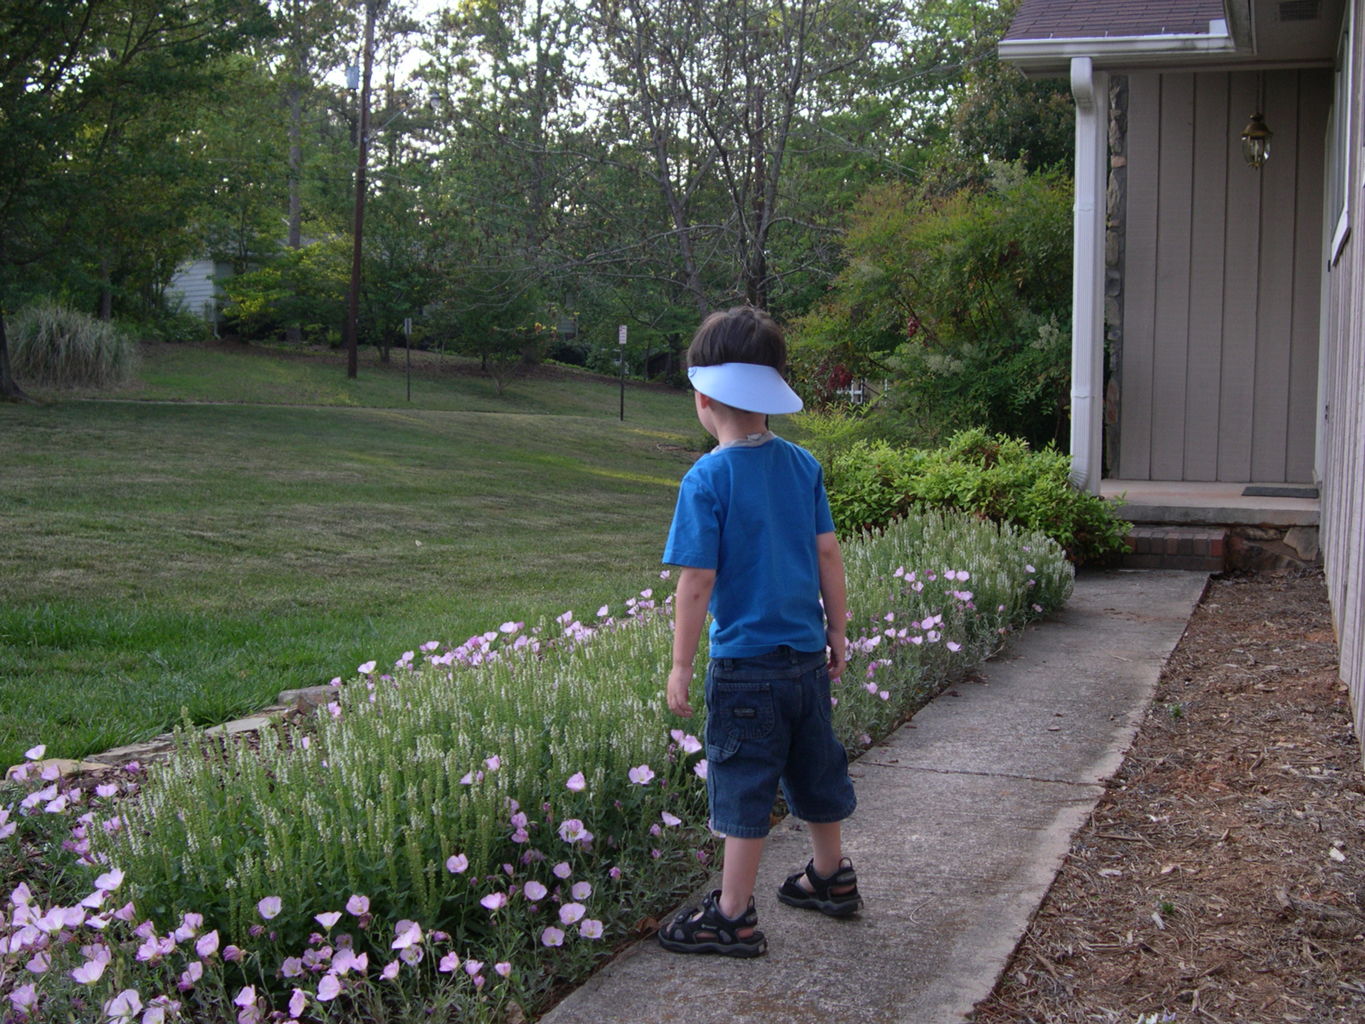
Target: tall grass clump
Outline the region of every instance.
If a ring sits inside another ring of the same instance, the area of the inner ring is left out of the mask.
[[[15,376],[39,385],[63,388],[93,387],[106,388],[126,384],[134,378],[139,363],[136,343],[113,324],[53,302],[45,302],[26,307],[15,314],[11,322],[10,351]]]
[[[137,1019],[154,1005],[156,1020],[495,1021],[533,1013],[556,983],[572,982],[707,872],[714,848],[705,823],[705,744],[665,711],[662,693],[670,659],[671,599],[649,588],[619,607],[532,625],[512,621],[455,645],[428,641],[383,666],[369,660],[334,684],[334,698],[310,721],[260,735],[258,745],[223,741],[185,728],[169,764],[84,796],[52,775],[0,800],[0,837],[47,844],[56,866],[45,893],[16,888],[0,914],[0,991],[29,1019],[82,1019],[80,1006],[103,1008],[105,1020]],[[1073,576],[1060,548],[1042,536],[952,513],[930,513],[848,542],[850,668],[834,687],[836,729],[852,751],[864,748],[1000,646],[1010,631],[1066,601]],[[54,814],[76,818],[69,836],[53,826]]]

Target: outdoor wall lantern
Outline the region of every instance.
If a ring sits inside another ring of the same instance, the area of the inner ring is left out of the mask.
[[[1243,156],[1248,165],[1254,169],[1260,169],[1270,155],[1270,140],[1273,133],[1266,125],[1263,114],[1258,112],[1252,115],[1248,123],[1241,133]]]

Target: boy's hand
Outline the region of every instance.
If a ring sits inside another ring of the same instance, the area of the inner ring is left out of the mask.
[[[693,671],[690,666],[674,666],[668,678],[666,695],[669,709],[675,714],[685,718],[692,716],[693,710],[689,702],[689,692]]]
[[[847,665],[847,645],[846,636],[842,628],[830,627],[827,631],[827,643],[829,651],[829,673],[832,680],[838,680],[842,675]]]

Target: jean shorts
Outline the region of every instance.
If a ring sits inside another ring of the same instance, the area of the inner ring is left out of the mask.
[[[786,646],[773,652],[750,658],[719,658],[709,664],[705,683],[707,784],[712,830],[735,838],[762,838],[768,834],[778,783],[794,816],[807,822],[824,823],[843,821],[857,806],[844,748],[834,734],[831,718],[830,687],[826,653],[800,653]]]

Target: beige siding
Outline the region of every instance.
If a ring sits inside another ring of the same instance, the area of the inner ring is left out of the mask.
[[[1331,76],[1318,71],[1278,71],[1265,74],[1266,117],[1275,135],[1271,159],[1259,173],[1243,164],[1237,135],[1258,101],[1258,76],[1250,73],[1137,73],[1130,76],[1123,343],[1118,372],[1120,384],[1119,465],[1109,473],[1127,479],[1311,482],[1316,395],[1317,305],[1321,243],[1322,142]]]
[[[1365,82],[1365,50],[1360,37],[1365,34],[1365,0],[1355,0],[1357,35],[1350,50],[1354,73],[1350,136],[1346,147],[1358,158],[1346,187],[1352,206],[1352,232],[1335,267],[1327,274],[1327,322],[1324,334],[1324,357],[1327,361],[1327,408],[1323,426],[1322,502],[1322,540],[1327,579],[1339,641],[1341,675],[1351,690],[1356,734],[1365,742],[1365,396],[1365,339],[1361,328],[1365,320],[1365,259],[1362,255],[1365,206],[1361,161],[1365,119],[1360,83]]]

